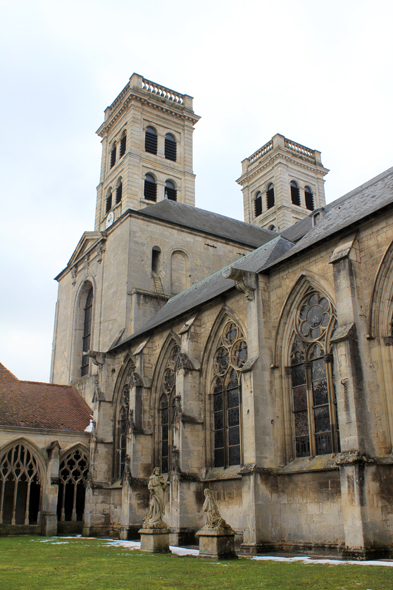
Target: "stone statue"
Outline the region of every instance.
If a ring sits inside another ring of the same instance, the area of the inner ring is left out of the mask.
[[[161,519],[165,513],[164,506],[164,493],[168,484],[164,477],[160,472],[160,468],[156,467],[149,479],[148,487],[150,494],[149,507],[145,518],[143,522],[143,529],[150,529],[154,528],[163,529],[167,529],[167,524]]]
[[[205,512],[207,516],[207,523],[203,529],[212,529],[227,528],[231,528],[221,516],[218,509],[210,489],[204,489],[205,500],[203,506],[203,512]]]

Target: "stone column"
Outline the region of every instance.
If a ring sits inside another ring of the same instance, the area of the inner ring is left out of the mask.
[[[48,466],[46,474],[46,479],[42,486],[43,500],[42,506],[43,506],[41,525],[41,533],[45,536],[53,536],[57,534],[57,507],[58,499],[59,477],[59,462],[60,446],[58,441],[53,441],[46,449],[48,457]]]

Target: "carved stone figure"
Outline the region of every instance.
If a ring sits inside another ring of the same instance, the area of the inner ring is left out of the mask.
[[[150,492],[150,496],[149,507],[145,518],[143,522],[143,529],[150,529],[155,528],[162,529],[167,528],[167,524],[161,519],[165,513],[164,506],[164,493],[168,484],[164,477],[160,472],[160,468],[156,467],[149,479],[148,488]]]
[[[203,512],[205,512],[207,516],[207,523],[204,528],[214,529],[223,526],[228,526],[225,520],[221,516],[218,509],[210,489],[204,489],[205,500],[203,506]]]

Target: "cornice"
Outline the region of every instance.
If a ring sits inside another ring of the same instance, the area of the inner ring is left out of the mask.
[[[237,183],[242,186],[246,184],[250,184],[251,180],[265,169],[275,165],[275,161],[279,159],[294,163],[299,167],[317,174],[322,177],[326,175],[329,171],[329,170],[316,164],[307,163],[306,161],[299,161],[298,158],[301,159],[300,155],[295,158],[288,153],[280,151],[275,152],[277,153],[270,153],[268,158],[262,160],[251,170],[249,170],[236,180]]]
[[[129,89],[129,94],[126,95],[125,88],[119,96],[119,103],[121,103],[123,91],[125,97],[123,102],[119,107],[115,106],[112,113],[109,116],[107,120],[103,122],[96,132],[101,137],[105,136],[128,107],[133,100],[136,100],[153,108],[160,110],[161,112],[168,113],[181,119],[190,121],[194,125],[200,118],[199,116],[181,106],[169,104],[164,98],[159,99],[164,104],[160,104],[155,100],[150,98],[150,95],[141,91],[137,91],[134,89]]]

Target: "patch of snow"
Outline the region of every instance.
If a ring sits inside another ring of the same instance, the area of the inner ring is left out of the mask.
[[[181,548],[183,547],[170,546],[170,549],[172,553],[179,555],[199,555],[199,550],[193,549]]]
[[[390,562],[386,561],[367,561],[345,560],[321,559],[306,557],[300,557],[302,556],[288,558],[284,557],[268,556],[255,556],[250,559],[256,560],[273,561],[291,562],[300,561],[306,564],[316,564],[339,565],[363,565],[382,566],[393,567],[393,561]]]
[[[84,432],[92,432],[93,428],[93,416],[90,417],[90,422],[88,426],[84,429]]]

